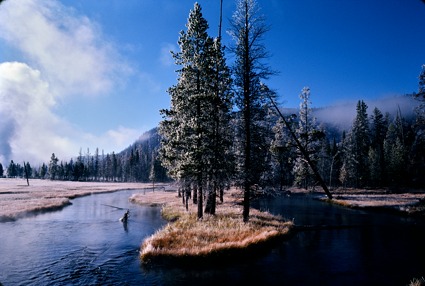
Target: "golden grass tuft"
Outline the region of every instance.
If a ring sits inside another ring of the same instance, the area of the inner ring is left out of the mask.
[[[238,250],[243,250],[266,242],[282,236],[288,233],[293,224],[269,213],[256,210],[251,208],[251,213],[249,222],[245,223],[242,220],[242,208],[234,201],[238,198],[227,196],[228,202],[226,203],[217,205],[217,214],[213,216],[205,214],[202,220],[197,220],[197,215],[195,211],[196,205],[192,205],[190,211],[186,211],[180,203],[176,204],[176,197],[172,203],[164,205],[162,212],[165,217],[171,218],[175,221],[169,223],[163,228],[145,240],[142,245],[140,254],[142,261],[146,262],[156,258],[165,257],[169,258],[210,257],[220,254],[224,254]]]

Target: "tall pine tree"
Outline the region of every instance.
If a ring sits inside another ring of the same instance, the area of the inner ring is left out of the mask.
[[[382,113],[379,109],[375,107],[372,114],[371,119],[372,120],[371,127],[371,143],[369,153],[370,178],[372,186],[381,186],[385,184],[385,170],[384,147],[384,143],[386,132],[388,128],[386,119]]]
[[[317,154],[319,147],[319,142],[325,134],[317,129],[316,123],[312,113],[310,97],[310,87],[304,87],[300,95],[301,102],[300,105],[298,127],[296,133],[302,146],[314,164],[316,164],[318,159]],[[308,186],[312,185],[313,172],[309,165],[304,158],[303,154],[299,153],[294,165],[295,183],[307,189]]]
[[[173,178],[179,180],[184,188],[189,191],[188,186],[192,185],[197,191],[198,219],[203,217],[203,199],[206,188],[212,185],[214,187],[208,189],[211,194],[207,198],[215,200],[215,193],[219,185],[218,180],[223,179],[223,171],[226,167],[226,160],[222,158],[227,154],[230,139],[227,126],[231,107],[230,79],[229,72],[225,65],[224,54],[219,40],[214,40],[207,35],[208,24],[202,14],[201,6],[195,2],[194,9],[190,11],[187,26],[187,31],[180,32],[179,43],[180,51],[172,54],[177,65],[182,67],[178,72],[178,83],[168,90],[171,97],[171,109],[162,111],[164,119],[160,124],[159,130],[162,137],[160,152],[162,163],[169,171]],[[209,201],[208,212],[215,213],[214,201]]]
[[[237,182],[243,189],[244,196],[243,203],[243,219],[246,223],[249,219],[251,189],[257,182],[259,173],[257,167],[264,165],[264,158],[258,158],[261,160],[254,160],[259,157],[256,155],[262,145],[261,126],[262,117],[267,100],[262,91],[261,81],[268,78],[274,72],[263,62],[268,56],[263,40],[265,34],[269,28],[265,25],[265,21],[263,16],[259,14],[259,9],[255,0],[237,0],[237,7],[232,19],[230,34],[233,38],[236,44],[231,50],[234,53],[235,59],[233,71],[235,87],[235,102],[239,111],[237,120],[238,136],[240,139],[236,148],[239,152],[237,154],[237,163],[238,171]]]
[[[217,193],[219,193],[222,201],[224,188],[230,184],[231,176],[233,172],[233,157],[231,150],[233,136],[230,126],[233,103],[232,83],[230,74],[230,70],[226,64],[224,53],[224,48],[221,44],[220,37],[215,39],[213,45],[209,47],[211,50],[208,60],[213,63],[210,67],[208,74],[211,81],[210,85],[211,89],[207,106],[211,109],[205,111],[210,113],[210,117],[206,119],[206,123],[209,122],[208,128],[210,137],[207,139],[209,143],[209,148],[211,151],[207,170],[209,186],[205,212],[211,214],[215,214],[215,210]]]
[[[368,159],[370,143],[370,139],[369,122],[367,112],[368,107],[364,101],[358,101],[356,109],[357,113],[353,123],[351,134],[351,153],[353,154],[355,166],[354,174],[355,183],[356,187],[363,187],[369,182]]]

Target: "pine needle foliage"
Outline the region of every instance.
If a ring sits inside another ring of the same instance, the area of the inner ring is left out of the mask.
[[[213,193],[207,197],[215,200],[215,193],[226,178],[226,172],[231,161],[228,156],[230,147],[230,135],[228,125],[230,121],[230,114],[232,103],[230,72],[225,63],[224,51],[219,39],[213,39],[207,34],[208,24],[202,14],[201,6],[196,2],[193,8],[190,12],[185,31],[181,31],[178,43],[181,51],[173,53],[176,65],[181,68],[177,70],[178,76],[177,84],[169,88],[168,92],[171,98],[171,109],[161,110],[164,120],[160,122],[159,131],[162,137],[160,152],[161,163],[168,169],[169,175],[186,186],[194,186],[198,192],[198,218],[203,217],[203,201],[204,193],[208,186],[214,186],[207,191]],[[215,209],[208,209],[213,213]]]

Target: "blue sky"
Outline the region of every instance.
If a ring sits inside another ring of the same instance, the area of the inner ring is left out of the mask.
[[[118,152],[130,145],[144,132],[156,126],[161,118],[158,110],[169,107],[170,98],[166,90],[176,82],[175,66],[169,52],[178,49],[177,42],[180,30],[185,29],[188,15],[196,1],[186,0],[5,0],[0,7],[0,162],[27,160],[34,163],[48,162],[52,152],[61,160],[77,155],[80,149],[94,153],[95,147],[107,153]],[[299,93],[304,86],[311,87],[311,101],[315,107],[326,106],[363,99],[378,99],[417,91],[418,76],[425,61],[425,4],[419,0],[321,0],[257,0],[262,12],[271,28],[263,41],[271,56],[267,62],[278,74],[266,83],[278,92],[280,103],[287,107],[298,107]],[[218,35],[219,0],[199,0],[204,16],[210,24],[210,36]],[[235,7],[235,0],[223,0],[223,43],[228,46],[232,44],[226,32]]]

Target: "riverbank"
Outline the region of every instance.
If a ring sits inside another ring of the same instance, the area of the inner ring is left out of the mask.
[[[258,249],[266,244],[288,234],[293,226],[292,222],[266,212],[261,212],[251,207],[249,223],[242,222],[241,192],[235,189],[225,192],[224,202],[217,205],[215,216],[205,214],[202,220],[197,220],[197,206],[190,202],[188,211],[184,208],[181,198],[177,197],[176,192],[154,192],[146,194],[134,194],[130,199],[133,203],[152,205],[163,205],[162,211],[163,217],[170,221],[164,228],[158,231],[142,243],[140,254],[141,259],[144,263],[159,259],[176,259],[189,260],[214,258],[218,256],[229,256],[236,253],[242,253],[249,249]]]
[[[425,216],[425,194],[419,194],[406,193],[402,194],[387,194],[383,195],[379,194],[373,194],[355,195],[347,194],[335,196],[332,201],[326,200],[332,203],[352,208],[365,209],[388,212],[397,213],[401,215],[412,216]]]
[[[333,199],[329,200],[321,189],[316,187],[314,190],[308,190],[297,188],[289,188],[290,193],[313,193],[317,195],[324,195],[320,199],[327,202],[351,208],[372,210],[396,213],[401,215],[414,216],[425,216],[425,190],[405,190],[397,192],[385,189],[353,189],[339,188],[331,191]]]
[[[30,185],[28,187],[26,179],[16,178],[0,178],[0,222],[15,220],[25,216],[40,212],[59,209],[71,204],[70,200],[76,197],[98,193],[111,192],[129,189],[138,189],[149,188],[153,184],[130,183],[93,182],[56,181],[33,179],[29,181]]]

